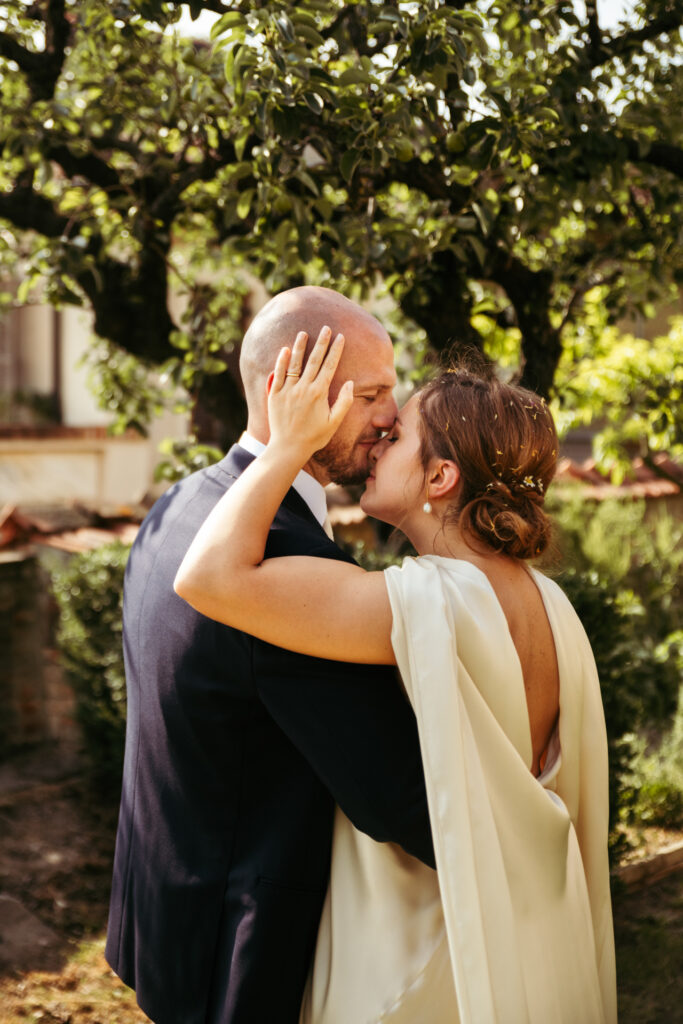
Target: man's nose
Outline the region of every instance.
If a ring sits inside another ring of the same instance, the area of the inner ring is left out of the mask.
[[[390,429],[398,415],[398,407],[392,392],[388,392],[386,396],[382,402],[378,403],[374,412],[372,421],[372,425],[376,428],[384,431]]]

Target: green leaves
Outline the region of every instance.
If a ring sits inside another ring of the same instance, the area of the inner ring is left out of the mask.
[[[558,372],[558,387],[561,397],[557,410],[558,425],[564,432],[578,425],[589,425],[595,421],[599,427],[593,444],[598,465],[619,484],[630,471],[634,451],[648,459],[658,452],[667,452],[674,458],[683,458],[683,318],[672,319],[668,334],[648,340],[608,327],[600,315],[600,294],[589,295],[587,325],[568,347]]]
[[[124,571],[130,548],[117,542],[88,553],[75,555],[66,566],[51,568],[51,589],[59,611],[57,643],[62,661],[76,696],[76,707],[92,778],[103,792],[110,795],[119,793],[125,736],[126,704],[125,675],[122,646],[122,599]]]
[[[617,41],[630,60],[611,59],[608,33],[597,57],[569,4],[488,4],[462,8],[444,2],[304,0],[242,0],[217,14],[210,47],[158,31],[174,21],[178,5],[155,5],[155,24],[101,0],[82,0],[54,95],[33,103],[29,76],[2,63],[3,104],[0,110],[0,213],[27,254],[25,298],[40,279],[51,301],[90,301],[100,330],[157,363],[172,359],[174,379],[198,393],[225,361],[215,333],[181,322],[175,335],[166,304],[169,280],[189,295],[212,274],[242,265],[273,289],[312,279],[360,296],[386,280],[412,331],[444,350],[456,334],[524,364],[525,379],[547,390],[564,343],[572,360],[574,324],[586,322],[583,298],[599,283],[610,318],[647,314],[672,285],[683,284],[682,196],[675,161],[683,131],[683,84],[671,56],[671,39]],[[36,53],[35,21],[20,18],[11,6],[7,31]],[[662,445],[672,435],[669,414],[649,418],[647,428]],[[150,316],[122,327],[122,295]],[[208,301],[207,322],[215,315],[225,331],[227,314]],[[644,25],[658,13],[654,0],[641,3]]]
[[[227,12],[219,17],[212,27],[210,33],[210,39],[215,40],[227,36],[233,39],[238,38],[243,38],[247,28],[247,21],[244,15],[238,11],[233,10]]]
[[[342,176],[346,182],[350,182],[354,172],[359,163],[361,158],[361,153],[357,150],[352,148],[342,155],[339,166]]]

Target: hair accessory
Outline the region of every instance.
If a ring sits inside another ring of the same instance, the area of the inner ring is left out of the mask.
[[[499,490],[501,486],[504,487],[513,494],[520,489],[525,490],[532,490],[542,495],[544,494],[544,485],[541,477],[535,478],[530,475],[526,475],[521,479],[514,477],[505,481],[501,474],[497,474],[498,480],[488,482],[485,489],[488,492]]]
[[[525,489],[536,490],[539,494],[543,495],[544,491],[544,486],[541,478],[534,478],[530,475],[526,475],[521,482],[520,486]]]

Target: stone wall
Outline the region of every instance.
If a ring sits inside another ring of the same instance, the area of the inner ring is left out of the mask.
[[[74,742],[78,739],[74,716],[74,695],[63,675],[53,641],[56,615],[48,584],[48,577],[31,548],[0,551],[0,759],[25,746],[51,740]]]

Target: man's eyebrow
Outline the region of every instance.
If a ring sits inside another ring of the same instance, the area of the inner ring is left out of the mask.
[[[357,387],[354,386],[354,395],[360,395],[372,393],[376,393],[393,390],[393,385],[373,384],[371,385],[361,385]]]

